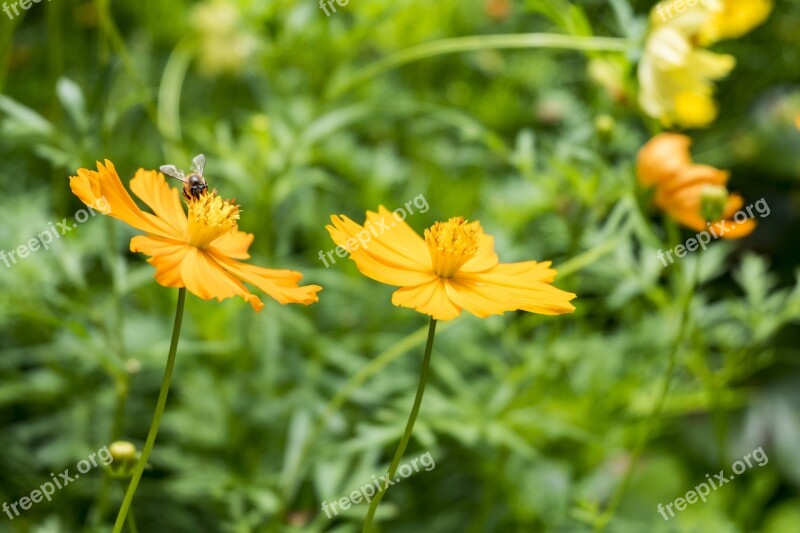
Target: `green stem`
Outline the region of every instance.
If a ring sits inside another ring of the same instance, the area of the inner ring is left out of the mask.
[[[131,505],[135,493],[155,441],[164,411],[172,376],[181,329],[186,292],[186,288],[179,288],[178,300],[170,348],[167,362],[154,416],[150,427],[146,442],[136,466],[122,503],[112,533],[120,533]]]
[[[406,336],[381,353],[349,378],[346,382],[327,403],[318,416],[316,422],[308,436],[304,440],[299,453],[286,463],[281,482],[285,501],[290,502],[295,496],[302,473],[301,469],[305,459],[313,444],[318,443],[318,438],[328,420],[349,400],[352,395],[372,377],[376,375],[383,369],[407,353],[411,349],[425,341],[427,328],[423,326],[418,330]],[[453,325],[453,321],[445,323],[439,327],[440,333]]]
[[[121,61],[123,67],[131,78],[148,97],[143,103],[144,108],[153,124],[158,124],[158,114],[150,96],[150,92],[148,84],[141,75],[140,70],[135,64],[132,57],[128,51],[124,40],[110,12],[110,0],[95,0],[95,6],[97,9],[100,26],[111,45],[115,50]]]
[[[129,376],[127,374],[115,376],[116,403],[110,441],[111,442],[117,441],[120,437],[122,431],[126,400],[129,390]],[[109,492],[112,482],[112,476],[106,471],[101,487],[98,498],[98,502],[96,506],[92,511],[89,522],[95,524],[103,519],[108,505],[109,496]]]
[[[195,50],[194,39],[186,38],[179,42],[167,60],[158,90],[157,117],[157,126],[160,133],[167,141],[166,154],[168,160],[178,160],[178,156],[185,156],[179,149],[182,136],[180,110],[181,94],[184,81]]]
[[[563,281],[563,279],[575,273],[580,271],[587,266],[592,264],[604,256],[615,250],[621,242],[622,238],[611,238],[576,256],[557,267],[559,281]]]
[[[629,464],[623,479],[617,486],[606,510],[598,519],[595,525],[595,532],[602,532],[613,517],[623,497],[627,490],[648,441],[655,428],[660,420],[664,405],[672,382],[677,360],[677,355],[684,338],[690,312],[690,305],[698,282],[700,267],[699,269],[699,256],[696,260],[694,276],[692,276],[681,310],[680,320],[678,330],[668,358],[668,364],[656,402],[651,413],[645,421],[643,425]]]
[[[415,422],[418,414],[428,377],[431,356],[437,320],[431,318],[420,377],[414,403],[403,434],[388,471],[387,479],[392,479],[394,476],[410,439]],[[363,527],[362,533],[367,533],[371,531],[373,519],[378,506],[386,492],[385,489],[378,492],[374,499],[371,501]]]
[[[602,37],[583,37],[558,34],[534,33],[520,34],[480,35],[439,40],[411,47],[374,62],[333,87],[329,94],[330,99],[337,98],[369,80],[395,68],[414,61],[443,54],[491,49],[546,48],[610,51],[624,52],[631,48],[633,42],[625,39]]]
[[[133,512],[130,512],[127,517],[127,521],[128,529],[129,533],[138,533],[138,528],[137,528]]]

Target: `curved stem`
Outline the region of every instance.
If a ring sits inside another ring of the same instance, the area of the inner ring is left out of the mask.
[[[428,377],[429,367],[433,343],[436,327],[436,320],[431,318],[421,372],[417,390],[413,406],[400,442],[388,470],[387,479],[393,478],[399,465],[411,436],[421,403]],[[384,490],[379,491],[371,502],[365,520],[362,532],[367,533],[371,531],[373,519],[378,506],[386,491],[386,487]]]
[[[622,237],[614,237],[595,246],[574,257],[557,267],[558,273],[559,281],[563,281],[563,279],[579,271],[588,266],[593,264],[598,260],[616,249],[623,239]]]
[[[308,436],[304,440],[299,452],[287,462],[281,478],[284,499],[288,502],[294,498],[299,484],[301,480],[303,463],[312,446],[318,442],[318,438],[328,420],[350,399],[353,394],[371,378],[387,366],[406,354],[409,350],[424,342],[427,328],[423,326],[400,340],[374,358],[367,364],[350,377],[347,381],[325,405],[318,416],[316,422]],[[438,330],[443,331],[450,327],[454,322],[450,321],[443,324]]]
[[[131,55],[128,51],[124,40],[110,12],[110,0],[95,0],[94,4],[97,9],[100,26],[103,31],[121,60],[123,67],[132,79],[145,94],[149,93],[148,85],[141,75],[139,70],[136,66]],[[158,124],[158,120],[157,111],[151,99],[147,99],[143,103],[144,108],[153,124]]]
[[[595,526],[595,532],[602,532],[613,517],[631,481],[647,443],[652,433],[660,420],[664,405],[672,382],[677,359],[677,355],[684,338],[690,312],[690,305],[698,282],[700,269],[699,256],[696,260],[694,275],[690,277],[689,286],[681,310],[680,320],[678,330],[668,358],[668,364],[656,402],[651,413],[643,425],[635,448],[631,456],[630,462],[623,478],[616,488],[607,509],[599,518]]]
[[[174,153],[180,144],[182,136],[180,110],[181,94],[184,81],[195,51],[194,40],[190,38],[184,38],[178,44],[170,55],[164,69],[158,90],[157,113],[157,126],[160,133],[168,142],[168,148],[171,153],[166,153],[169,159],[185,155],[180,153]]]
[[[168,358],[155,411],[146,442],[136,466],[122,503],[112,533],[120,533],[124,524],[139,482],[154,444],[164,411],[172,376],[181,329],[186,292],[186,288],[180,288],[172,337]]]
[[[628,50],[632,45],[632,41],[618,38],[600,37],[587,37],[558,34],[534,33],[520,34],[480,35],[439,40],[411,47],[374,62],[333,87],[329,95],[330,100],[339,97],[365,82],[395,68],[414,61],[438,55],[460,52],[493,49],[536,48],[552,48],[578,50],[614,51],[622,52]]]

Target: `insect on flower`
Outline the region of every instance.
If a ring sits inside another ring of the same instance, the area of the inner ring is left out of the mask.
[[[139,169],[130,183],[130,190],[147,205],[152,212],[142,211],[125,189],[113,164],[107,160],[103,163],[98,162],[96,171],[81,167],[70,179],[71,191],[87,205],[96,205],[98,198],[107,198],[109,207],[108,215],[118,219],[145,233],[131,238],[130,250],[151,256],[148,260],[156,268],[155,279],[162,286],[185,289],[204,300],[215,298],[219,301],[239,295],[257,311],[264,307],[263,302],[246,288],[243,282],[251,283],[282,304],[297,303],[308,305],[318,300],[316,293],[323,288],[315,285],[300,286],[301,273],[292,270],[264,268],[241,261],[250,258],[248,250],[255,236],[238,230],[239,208],[233,201],[222,198],[213,190],[184,190],[184,195],[189,201],[185,212],[177,189],[170,186],[161,172]],[[203,156],[197,156],[193,164],[193,172],[202,171]]]
[[[175,165],[163,165],[159,168],[164,174],[184,182],[183,195],[187,201],[199,199],[208,189],[207,181],[203,175],[206,160],[204,154],[199,154],[192,159],[191,172],[187,177],[182,170],[178,169]]]

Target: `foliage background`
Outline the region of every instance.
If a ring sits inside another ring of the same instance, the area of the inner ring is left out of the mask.
[[[212,186],[243,203],[242,229],[256,233],[253,262],[301,270],[307,282],[324,285],[320,303],[307,308],[271,303],[258,315],[241,301],[205,302],[190,296],[167,415],[133,508],[141,531],[357,531],[366,508],[358,505],[330,522],[320,510],[321,502],[341,498],[385,469],[411,405],[424,339],[425,317],[390,305],[391,288],[362,277],[348,260],[325,268],[316,255],[334,247],[324,228],[332,212],[360,218],[381,203],[394,208],[423,193],[431,209],[408,218],[417,231],[455,214],[481,220],[505,260],[551,259],[558,270],[557,286],[578,293],[574,315],[555,317],[515,314],[481,320],[466,315],[439,329],[429,385],[408,457],[430,451],[437,465],[393,488],[378,512],[386,531],[589,531],[618,483],[660,386],[691,272],[700,259],[700,279],[666,410],[609,531],[790,531],[800,523],[800,386],[798,340],[800,289],[797,284],[800,135],[793,122],[800,113],[800,4],[779,0],[768,22],[744,38],[718,45],[739,58],[736,71],[719,85],[721,117],[711,129],[693,132],[695,159],[733,170],[732,186],[751,202],[764,197],[772,210],[749,239],[718,243],[665,269],[655,250],[668,247],[669,225],[635,184],[634,165],[637,149],[658,129],[636,109],[635,45],[628,54],[531,49],[493,50],[429,57],[339,91],[369,63],[416,44],[457,36],[541,32],[599,35],[642,40],[649,2],[540,0],[494,1],[353,0],[329,18],[311,0],[159,1],[57,0],[37,5],[12,21],[0,15],[0,187],[0,249],[11,250],[83,206],[70,194],[66,176],[108,157],[124,177],[169,162],[185,167],[195,153],[205,152]],[[44,251],[0,271],[0,501],[12,502],[117,437],[142,445],[160,385],[176,294],[153,283],[151,266],[127,250],[133,231],[112,219],[94,217]],[[0,514],[0,531],[108,531],[123,490],[98,469],[12,521]],[[655,511],[760,445],[770,463],[751,470],[667,523]]]

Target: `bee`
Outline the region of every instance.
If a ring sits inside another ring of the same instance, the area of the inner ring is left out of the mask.
[[[208,189],[207,183],[203,173],[206,161],[204,154],[199,154],[193,158],[191,166],[191,171],[188,176],[184,174],[184,171],[179,169],[174,165],[161,165],[160,171],[167,175],[183,182],[183,196],[187,201],[199,199]]]

